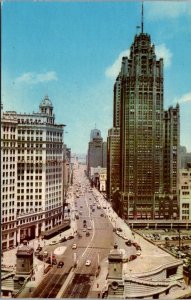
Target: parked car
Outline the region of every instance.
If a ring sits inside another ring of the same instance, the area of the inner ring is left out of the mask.
[[[49,245],[53,245],[57,244],[57,241],[53,240],[54,241],[51,241]]]
[[[126,242],[125,243],[127,246],[131,246],[132,245],[131,240],[129,240]]]
[[[131,261],[137,258],[137,256],[135,255],[131,255],[129,259]]]
[[[71,235],[72,236],[68,236],[67,240],[73,239],[75,237]]]
[[[122,232],[123,230],[121,228],[117,228],[117,231]]]
[[[72,246],[72,249],[76,249],[77,247],[76,243],[75,245],[74,243]]]
[[[63,237],[59,239],[59,242],[64,242],[68,239],[65,237]]]
[[[100,214],[101,217],[104,217],[104,214]]]

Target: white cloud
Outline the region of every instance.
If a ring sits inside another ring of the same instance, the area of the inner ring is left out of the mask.
[[[116,78],[118,75],[120,71],[121,67],[122,57],[125,56],[129,56],[130,50],[128,49],[123,51],[118,55],[118,57],[117,58],[112,65],[107,68],[105,72],[105,76],[111,78]]]
[[[175,101],[179,103],[184,103],[191,102],[191,92],[190,92],[188,93],[187,93],[183,95],[179,98],[175,98],[177,99]]]
[[[172,18],[176,18],[180,16],[181,15],[187,14],[191,14],[191,6],[189,2],[190,1],[181,1],[177,2],[173,1],[153,1],[152,4],[150,0],[146,5],[146,9],[147,13],[146,14],[149,19],[155,19]]]
[[[15,79],[15,83],[18,84],[22,83],[31,84],[35,84],[44,82],[57,80],[57,76],[56,72],[52,71],[48,71],[50,72],[42,73],[30,72],[24,73]]]
[[[173,55],[169,49],[167,48],[165,44],[159,44],[161,45],[157,45],[155,46],[155,50],[157,58],[158,59],[163,58],[164,62],[164,67],[169,67],[171,64],[171,60]]]

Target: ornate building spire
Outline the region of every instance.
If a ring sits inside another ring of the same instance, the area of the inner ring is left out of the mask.
[[[143,0],[142,2],[142,15],[141,28],[141,33],[143,33],[144,29],[144,11]]]

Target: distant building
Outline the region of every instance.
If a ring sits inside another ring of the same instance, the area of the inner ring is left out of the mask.
[[[17,113],[12,111],[3,113],[1,121],[1,188],[2,236],[2,250],[19,245],[23,240],[38,237],[42,231],[47,232],[58,225],[62,224],[63,218],[63,150],[64,152],[63,142],[64,124],[55,124],[55,117],[53,113],[53,106],[47,95],[41,102],[39,108],[39,112],[30,114],[24,113]]]
[[[187,166],[188,167],[184,169],[180,169],[180,182],[179,186],[180,200],[180,219],[183,220],[191,220],[191,163],[188,163]]]
[[[183,169],[187,167],[187,163],[191,162],[191,152],[187,152],[187,151],[186,147],[182,146],[180,148],[180,168]]]
[[[101,131],[97,129],[92,129],[90,135],[90,141],[88,145],[87,164],[87,172],[90,177],[90,168],[92,167],[94,168],[99,166],[102,167],[106,167],[107,165],[107,145],[104,141],[103,143],[103,139],[101,136]]]
[[[107,144],[108,149],[107,150],[108,155],[107,162],[107,191],[108,199],[112,200],[113,196],[113,193],[118,189],[119,191],[120,187],[120,129],[119,127],[116,127],[109,129],[108,133]]]

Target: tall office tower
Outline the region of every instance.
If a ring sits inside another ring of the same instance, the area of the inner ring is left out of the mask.
[[[108,130],[107,147],[107,151],[108,155],[107,160],[107,193],[108,199],[113,200],[113,196],[116,191],[120,189],[120,129],[119,127],[115,127]],[[113,202],[114,206],[117,206],[114,204]]]
[[[155,205],[158,207],[159,203],[158,197],[163,190],[163,59],[156,60],[155,48],[151,41],[150,36],[143,31],[143,21],[142,23],[141,33],[135,36],[134,41],[130,49],[130,58],[123,57],[121,71],[121,131],[120,135],[121,149],[121,196],[123,205],[122,210],[124,218],[137,218],[154,217]]]
[[[103,142],[102,147],[102,166],[103,168],[107,168],[107,142]]]
[[[163,168],[164,176],[164,193],[169,194],[174,194],[174,195],[178,194],[178,176],[179,172],[178,171],[180,166],[179,159],[180,134],[179,130],[180,128],[180,124],[179,105],[177,104],[176,108],[171,107],[170,106],[168,110],[164,112],[164,170]]]
[[[1,241],[2,245],[2,249],[10,248],[16,245],[17,227],[17,209],[16,211],[17,203],[17,187],[16,183],[17,167],[17,120],[16,116],[12,113],[11,115],[1,116],[1,221],[2,239]]]
[[[120,127],[120,120],[121,104],[121,75],[119,74],[114,85],[114,89],[113,91],[114,95],[113,108],[113,127]]]
[[[180,138],[180,125],[179,104],[175,108],[171,107],[164,112],[164,144],[163,153],[164,157],[163,166],[163,194],[160,198],[160,208],[158,214],[162,215],[166,218],[174,218],[179,216],[179,201],[178,197],[179,191],[178,192],[180,160],[179,162]],[[155,218],[157,215],[157,210],[155,213]]]
[[[55,124],[55,117],[53,113],[53,107],[50,99],[46,96],[39,105],[39,112],[30,114],[18,114],[15,112],[4,112],[2,116],[1,131],[1,157],[2,163],[1,178],[2,200],[2,248],[6,249],[19,243],[26,238],[39,236],[42,231],[47,232],[58,225],[61,225],[63,217],[63,125]]]
[[[100,130],[96,129],[92,129],[90,135],[90,141],[88,145],[87,165],[87,171],[90,177],[90,168],[93,167],[95,167],[94,168],[99,166],[102,167],[106,167],[106,155],[107,148],[104,142],[103,141],[103,137],[102,139]]]
[[[121,101],[121,76],[120,72],[118,76],[117,76],[113,91],[113,128],[112,128],[108,130],[107,145],[107,196],[109,200],[109,201],[113,201],[112,204],[114,208],[118,206],[114,202],[114,195],[117,190],[119,191],[120,187],[120,123]]]

